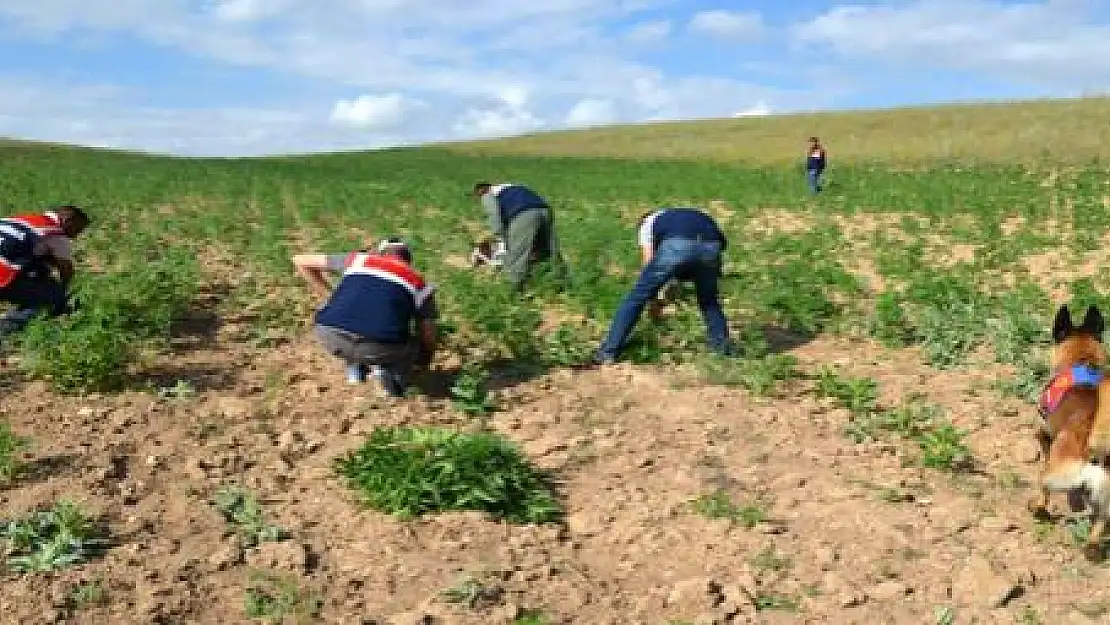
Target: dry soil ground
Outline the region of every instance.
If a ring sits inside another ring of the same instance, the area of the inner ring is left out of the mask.
[[[893,353],[862,342],[819,339],[791,350],[809,370],[829,363],[878,380],[886,404],[915,391],[946,407],[957,425],[969,429],[977,470],[956,475],[904,465],[905,449],[892,444],[854,444],[840,433],[849,415],[806,393],[804,381],[788,385],[784,398],[763,399],[729,388],[691,386],[678,372],[621,365],[601,370],[558,371],[497,391],[507,410],[494,414],[491,425],[521,445],[536,463],[563,472],[566,526],[522,527],[488,521],[475,514],[449,514],[405,523],[355,506],[351,493],[330,471],[331,459],[356,446],[378,424],[450,424],[464,421],[444,399],[418,397],[395,402],[344,384],[341,366],[317,348],[308,332],[285,345],[255,350],[236,342],[229,328],[167,363],[166,380],[192,379],[197,394],[173,399],[142,392],[78,399],[56,397],[37,384],[8,381],[3,411],[18,432],[33,437],[32,472],[0,493],[0,517],[10,517],[57,497],[69,496],[106,520],[117,543],[99,560],[54,574],[3,578],[0,619],[5,623],[244,623],[244,590],[254,569],[286,571],[297,584],[323,598],[322,623],[510,623],[522,609],[541,609],[552,623],[604,624],[731,623],[1094,623],[1108,617],[1108,568],[1087,564],[1061,523],[1039,526],[1024,508],[1037,470],[1032,408],[988,390],[993,373],[942,373],[922,366],[913,351]],[[216,487],[233,481],[252,489],[264,502],[267,519],[291,531],[289,540],[243,550],[209,501]],[[696,515],[688,502],[721,487],[737,502],[764,505],[770,519],[751,528]],[[64,606],[74,583],[96,579],[107,589],[107,605],[72,611]],[[439,595],[469,573],[483,581],[474,606],[451,604]]]

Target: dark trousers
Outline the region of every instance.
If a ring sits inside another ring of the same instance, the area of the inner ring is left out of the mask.
[[[62,283],[51,276],[48,267],[41,263],[34,263],[23,270],[17,278],[6,287],[0,289],[0,300],[14,305],[0,320],[0,336],[21,330],[39,312],[45,313],[51,317],[56,317],[70,312],[70,307],[67,289]]]

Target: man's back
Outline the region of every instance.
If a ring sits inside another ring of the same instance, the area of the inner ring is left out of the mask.
[[[432,290],[418,271],[399,259],[368,253],[358,253],[348,257],[343,277],[328,302],[317,314],[317,322],[347,330],[383,342],[403,342],[409,339],[412,319],[430,296]]]
[[[654,246],[665,239],[674,237],[692,239],[711,240],[720,242],[723,250],[727,243],[726,237],[711,216],[700,210],[693,208],[678,207],[660,210],[645,219],[640,231],[640,241],[642,245],[650,244]]]

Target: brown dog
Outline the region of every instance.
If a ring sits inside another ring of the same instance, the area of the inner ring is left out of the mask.
[[[1030,501],[1029,509],[1040,516],[1046,516],[1050,492],[1081,490],[1092,514],[1093,521],[1085,550],[1088,560],[1102,560],[1101,540],[1110,511],[1110,474],[1100,463],[1091,461],[1088,441],[1099,407],[1099,397],[1107,383],[1103,371],[1108,359],[1101,339],[1106,326],[1100,312],[1096,306],[1089,306],[1081,326],[1073,326],[1069,308],[1065,305],[1058,310],[1053,324],[1051,362],[1053,377],[1042,393],[1039,404],[1042,421],[1037,437],[1044,462],[1040,479],[1041,495]]]

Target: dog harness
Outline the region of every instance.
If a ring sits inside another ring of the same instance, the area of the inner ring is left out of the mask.
[[[1038,407],[1042,417],[1046,417],[1056,411],[1068,392],[1074,388],[1096,388],[1104,377],[1104,373],[1098,369],[1087,365],[1075,365],[1056,373],[1043,390],[1038,401]]]

